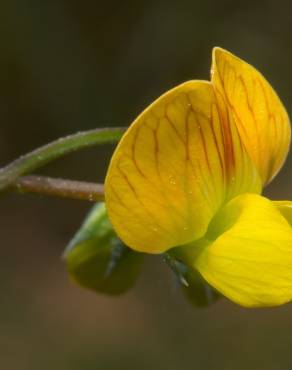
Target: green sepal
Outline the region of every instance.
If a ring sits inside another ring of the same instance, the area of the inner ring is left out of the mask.
[[[104,203],[100,203],[95,205],[84,222],[80,229],[73,238],[64,252],[64,258],[66,262],[68,272],[72,279],[82,286],[95,291],[114,295],[123,293],[133,286],[137,279],[139,274],[143,258],[143,254],[134,251],[127,247],[117,236],[114,231],[108,218]]]
[[[197,271],[192,268],[188,266],[177,258],[169,253],[164,254],[164,260],[171,268],[180,284],[184,294],[190,303],[197,307],[206,307],[211,305],[215,303],[221,296],[218,292],[213,289],[201,276]]]

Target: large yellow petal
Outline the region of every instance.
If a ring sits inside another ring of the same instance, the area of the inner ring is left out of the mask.
[[[255,192],[260,191],[261,185],[257,172],[241,144],[234,121],[226,121],[222,124],[215,101],[212,85],[204,81],[189,81],[167,92],[146,109],[129,128],[118,145],[110,164],[105,183],[105,197],[109,216],[116,232],[125,244],[136,250],[151,253],[159,253],[177,245],[185,244],[204,235],[211,219],[223,202],[235,195],[246,191]]]
[[[274,177],[281,167],[286,157],[289,148],[291,132],[289,118],[284,107],[279,98],[271,86],[257,70],[247,63],[228,52],[220,48],[215,48],[213,51],[212,72],[212,81],[215,91],[223,115],[225,106],[227,106],[229,112],[233,115],[241,137],[248,152],[254,161],[261,176],[264,184],[268,182]]]
[[[250,307],[279,305],[292,300],[292,229],[289,223],[282,215],[272,201],[255,194],[244,194],[230,201],[218,214],[212,222],[207,233],[208,245],[203,247],[199,255],[195,260],[194,265],[209,283],[225,296],[241,305]]]

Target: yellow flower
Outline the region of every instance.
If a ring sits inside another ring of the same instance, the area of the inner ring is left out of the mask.
[[[166,251],[186,263],[189,268],[198,270],[207,282],[228,298],[244,306],[273,306],[292,300],[292,202],[273,202],[259,195],[263,187],[277,174],[285,159],[290,145],[290,125],[288,116],[279,98],[264,77],[250,65],[221,48],[214,48],[213,53],[211,75],[211,82],[195,80],[186,82],[165,93],[147,108],[131,125],[120,142],[112,158],[105,182],[105,194],[108,213],[115,230],[121,239],[134,250],[150,253],[161,253]]]

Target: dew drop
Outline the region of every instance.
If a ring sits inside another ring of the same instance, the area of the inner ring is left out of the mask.
[[[175,185],[176,183],[175,178],[172,176],[169,177],[169,182],[171,185]]]

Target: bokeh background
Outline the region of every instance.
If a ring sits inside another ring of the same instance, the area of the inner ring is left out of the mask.
[[[260,69],[276,89],[292,115],[292,66],[291,2],[261,1],[208,0],[154,1],[3,0],[0,5],[0,165],[4,165],[18,156],[60,136],[82,130],[106,126],[127,126],[144,107],[163,92],[181,82],[193,78],[208,79],[211,50],[215,44],[224,47],[239,55]],[[206,309],[196,309],[186,301],[172,279],[170,271],[156,258],[148,258],[136,287],[122,297],[112,298],[95,294],[73,285],[68,279],[60,255],[91,206],[85,202],[9,194],[0,198],[0,369],[11,370],[100,370],[168,369],[229,370],[239,369],[260,370],[291,369],[292,319],[292,304],[273,309],[246,310],[224,300]],[[103,181],[112,148],[104,147],[82,151],[51,164],[41,172],[49,175],[94,181]],[[265,192],[270,196],[277,199],[291,198],[291,155],[285,167]]]

